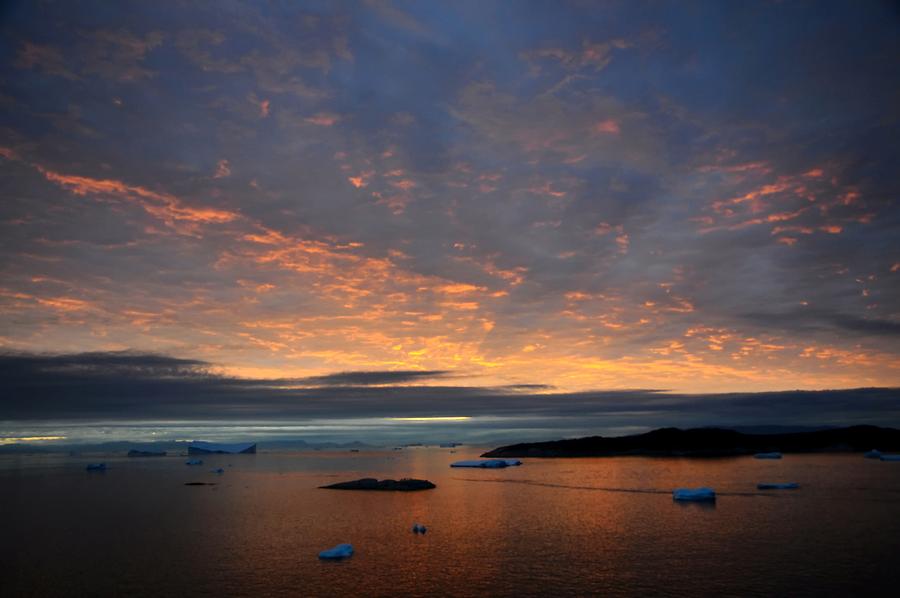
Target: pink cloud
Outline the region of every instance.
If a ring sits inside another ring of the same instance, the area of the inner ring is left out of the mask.
[[[333,113],[321,112],[305,119],[306,122],[319,126],[332,126],[340,121],[340,116]]]
[[[214,173],[213,178],[225,178],[231,175],[231,171],[229,162],[226,158],[218,162],[215,174]]]
[[[608,120],[601,121],[595,124],[591,130],[596,134],[606,134],[619,135],[621,131],[619,124],[615,120],[607,119]]]

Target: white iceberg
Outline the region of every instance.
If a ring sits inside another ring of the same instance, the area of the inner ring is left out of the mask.
[[[496,459],[491,459],[487,460],[464,460],[451,463],[450,467],[461,467],[484,468],[504,468],[513,465],[519,465],[522,463],[516,460]],[[515,461],[514,463],[510,461]]]
[[[758,453],[752,456],[757,459],[782,459],[782,453],[778,452],[769,452],[767,453]]]
[[[757,488],[761,490],[772,489],[795,489],[799,488],[799,483],[757,483]]]
[[[224,474],[225,470],[222,468],[216,468],[218,469],[214,469],[210,470],[211,473],[222,474]]]
[[[883,461],[900,462],[900,454],[884,454],[880,456],[880,460]]]
[[[340,544],[332,548],[321,552],[317,555],[321,559],[343,559],[352,556],[354,551],[352,545],[348,544]]]
[[[203,461],[199,459],[190,459],[186,461],[185,460],[185,465],[193,466],[202,465]]]
[[[427,530],[426,526],[416,523],[415,522],[412,528],[413,533],[422,534],[426,534]]]
[[[874,459],[879,459],[882,457],[882,453],[876,449],[872,449],[872,450],[865,453],[864,456],[865,458]]]
[[[93,463],[86,466],[86,471],[106,471],[107,467],[106,463]]]
[[[680,501],[713,501],[717,499],[713,489],[705,487],[695,488],[680,488],[673,491],[673,500]]]

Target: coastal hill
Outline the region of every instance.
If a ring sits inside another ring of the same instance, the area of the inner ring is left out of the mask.
[[[617,437],[594,436],[574,439],[518,444],[500,447],[480,455],[486,458],[536,457],[541,458],[645,455],[650,456],[722,456],[741,455],[776,451],[786,453],[819,452],[860,452],[875,449],[883,451],[900,451],[900,430],[866,425],[805,432],[766,434],[746,434],[734,430],[715,428],[699,428],[693,429],[663,428],[642,434]]]

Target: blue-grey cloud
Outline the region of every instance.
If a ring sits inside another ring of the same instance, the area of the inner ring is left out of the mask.
[[[844,390],[696,395],[649,390],[553,392],[543,387],[522,387],[390,385],[390,381],[415,382],[408,372],[341,373],[309,381],[277,379],[239,379],[212,373],[208,364],[165,356],[123,353],[56,355],[7,354],[0,356],[0,382],[5,390],[0,401],[0,421],[22,426],[36,421],[71,422],[117,421],[128,423],[177,421],[216,422],[233,427],[263,421],[277,421],[281,427],[312,420],[353,421],[368,418],[390,418],[466,416],[475,420],[459,433],[508,438],[511,430],[531,437],[537,429],[543,437],[552,437],[554,430],[603,430],[613,428],[639,429],[669,425],[693,426],[712,424],[827,425],[867,422],[900,425],[899,389],[881,388]]]

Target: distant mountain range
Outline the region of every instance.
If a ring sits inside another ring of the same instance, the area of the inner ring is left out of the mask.
[[[130,451],[153,452],[166,452],[170,455],[177,455],[188,452],[188,442],[171,442],[167,441],[155,442],[112,441],[112,442],[85,444],[45,444],[39,445],[23,443],[0,445],[0,454],[47,453],[126,453]],[[358,441],[343,443],[324,442],[318,443],[311,443],[298,439],[293,440],[276,440],[259,442],[259,451],[340,449],[347,448],[377,448]]]
[[[649,456],[720,456],[741,455],[775,451],[786,453],[831,452],[860,452],[875,449],[883,451],[900,451],[900,430],[864,425],[811,431],[754,434],[719,428],[700,428],[692,429],[664,428],[641,434],[617,437],[594,436],[574,439],[518,444],[501,447],[483,454],[485,458],[537,457],[542,458],[644,455]]]

